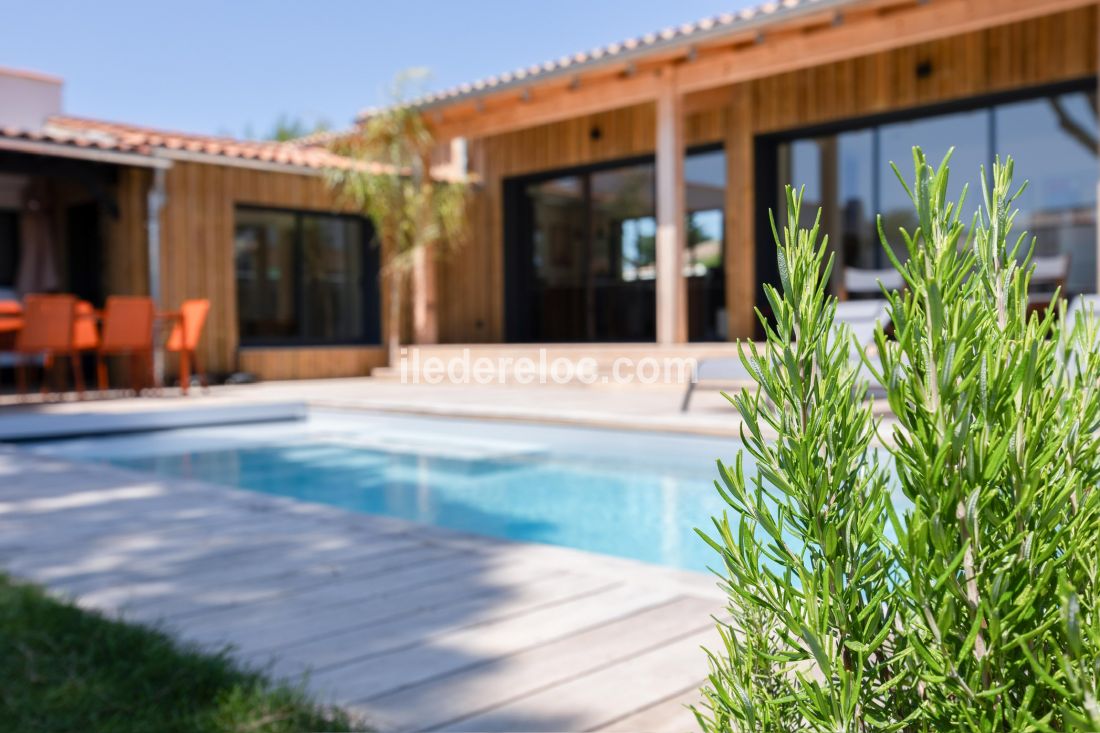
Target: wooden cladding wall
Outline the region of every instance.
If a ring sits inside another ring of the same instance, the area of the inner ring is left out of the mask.
[[[731,337],[752,335],[755,323],[752,309],[759,285],[755,281],[755,233],[754,140],[757,135],[947,102],[1096,75],[1099,37],[1096,5],[1075,10],[783,74],[689,96],[686,101],[691,111],[685,121],[686,145],[724,141],[727,152],[726,232],[727,236],[727,299]],[[439,294],[440,337],[443,342],[497,342],[504,338],[503,269],[503,180],[508,177],[653,153],[656,133],[654,105],[645,104],[480,139],[470,143],[470,166],[482,179],[471,210],[471,241],[440,265]]]
[[[339,207],[320,176],[176,161],[166,176],[167,201],[161,219],[161,272],[163,305],[176,308],[186,298],[210,298],[211,306],[200,355],[206,369],[213,373],[226,373],[243,367],[236,358],[239,342],[234,253],[234,207],[245,204],[270,207],[331,212]],[[348,370],[338,374],[326,367],[326,376],[348,376],[361,373],[358,361],[339,359]],[[273,373],[256,370],[262,377],[271,378]],[[298,369],[299,376],[311,376]]]
[[[268,380],[311,379],[368,375],[374,368],[387,365],[387,353],[384,347],[301,347],[267,348],[254,347],[242,348],[239,353],[239,369],[259,375]]]
[[[1087,6],[1080,9],[898,49],[744,83],[731,90],[737,96],[748,91],[752,101],[752,133],[765,133],[896,111],[1074,79],[1097,74],[1097,6]]]
[[[643,104],[599,114],[589,115],[559,123],[512,132],[472,142],[469,151],[470,166],[480,179],[470,213],[471,236],[464,246],[441,261],[438,280],[440,340],[446,343],[497,342],[504,339],[503,318],[503,180],[512,176],[652,154],[656,135],[654,104]],[[688,146],[721,141],[727,122],[727,109],[718,107],[689,115],[686,121],[685,136]]]
[[[148,293],[148,259],[146,230],[147,220],[147,195],[152,179],[151,171],[143,168],[121,168],[115,187],[115,195],[120,215],[116,218],[108,218],[104,252],[104,290],[106,294],[137,295]]]

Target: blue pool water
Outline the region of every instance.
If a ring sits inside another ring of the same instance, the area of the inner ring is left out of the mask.
[[[709,526],[709,517],[723,509],[704,464],[698,472],[630,468],[629,463],[564,463],[547,456],[494,459],[464,459],[421,453],[396,453],[320,441],[312,444],[279,444],[154,456],[112,458],[111,463],[160,475],[193,478],[367,513],[399,518],[462,531],[524,541],[547,543],[701,571],[716,558],[695,533],[693,528]]]
[[[713,566],[718,558],[695,533],[695,527],[711,528],[710,518],[726,508],[713,486],[716,458],[732,459],[739,445],[732,440],[463,420],[313,413],[308,420],[286,424],[190,429],[124,436],[50,442],[35,449],[64,457],[102,462],[168,477],[182,477],[499,538],[552,544],[697,571]]]

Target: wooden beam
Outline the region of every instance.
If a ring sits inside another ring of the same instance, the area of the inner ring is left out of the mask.
[[[657,195],[656,268],[656,314],[657,342],[661,344],[684,343],[687,337],[687,300],[686,281],[683,276],[683,255],[686,244],[684,162],[685,155],[683,101],[677,85],[675,69],[671,67],[662,77],[656,108],[656,191]]]
[[[820,28],[811,33],[797,33],[765,38],[763,43],[701,57],[681,69],[679,76],[682,92],[689,93],[888,50],[1095,4],[1096,0],[932,0],[925,3],[895,9],[887,14],[876,13],[869,17],[853,18],[840,25]]]
[[[583,80],[573,89],[566,87],[541,94],[536,90],[528,101],[516,99],[505,106],[490,108],[463,118],[446,119],[433,125],[433,133],[438,141],[458,136],[473,137],[485,137],[510,130],[541,125],[590,114],[652,101],[657,97],[661,79],[652,71],[640,71],[628,78],[614,77],[590,83]]]
[[[439,140],[459,136],[482,137],[653,101],[657,97],[661,71],[676,66],[682,95],[791,71],[884,51],[1095,4],[1098,0],[926,0],[872,0],[843,7],[843,22],[835,25],[828,21],[833,15],[810,16],[767,27],[763,36],[756,30],[741,35],[734,33],[724,39],[724,51],[710,45],[698,47],[694,60],[683,64],[682,53],[672,58],[666,53],[639,59],[636,74],[624,77],[622,72],[591,77],[580,71],[569,79],[546,82],[532,81],[528,101],[523,101],[515,88],[442,110],[441,119],[433,120],[433,131]],[[691,99],[691,110],[706,105],[706,98]]]

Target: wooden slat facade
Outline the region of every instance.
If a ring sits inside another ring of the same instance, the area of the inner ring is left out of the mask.
[[[755,322],[752,309],[757,297],[755,216],[761,200],[755,180],[755,146],[760,135],[923,107],[1095,76],[1098,68],[1098,10],[1095,4],[1036,18],[689,94],[684,99],[684,140],[687,147],[721,143],[726,151],[726,294],[730,337],[751,336]],[[320,176],[177,160],[167,174],[167,203],[161,218],[163,302],[169,308],[190,297],[209,297],[213,305],[201,353],[210,372],[252,371],[265,378],[301,378],[361,375],[386,361],[381,347],[239,348],[234,253],[234,207],[244,204],[330,213],[340,207]],[[653,155],[657,135],[654,103],[644,103],[469,140],[468,165],[479,181],[470,206],[471,235],[468,242],[436,264],[438,331],[442,343],[494,343],[505,339],[504,226],[504,182],[511,177]],[[122,215],[110,224],[106,268],[107,293],[147,292],[146,197],[153,176],[149,170],[121,169],[115,192]],[[918,65],[931,71],[918,76]]]
[[[242,371],[260,375],[265,379],[274,380],[330,378],[368,375],[375,368],[385,366],[387,362],[387,355],[384,348],[346,347],[288,347],[270,348],[254,347],[243,349],[239,353],[238,367]]]
[[[757,135],[911,109],[1097,75],[1098,60],[1098,11],[1094,5],[1028,20],[687,95],[686,146],[723,142],[727,156],[726,224],[727,248],[727,308],[730,337],[751,336],[754,324],[752,308],[756,298],[754,144]],[[439,291],[440,339],[449,343],[497,342],[504,339],[504,220],[503,183],[509,177],[654,154],[656,136],[654,104],[641,104],[470,141],[470,165],[481,181],[471,215],[472,235],[466,246],[440,265]],[[916,74],[917,65],[925,65],[932,71],[923,77]],[[590,133],[595,127],[601,131],[597,140]]]
[[[161,286],[163,307],[174,308],[187,298],[210,298],[211,307],[199,357],[209,372],[222,374],[240,370],[253,372],[266,379],[353,376],[362,376],[385,361],[384,349],[378,346],[353,346],[326,348],[239,348],[234,244],[234,210],[239,204],[329,213],[342,209],[321,176],[196,162],[175,162],[166,175],[166,203],[161,214]],[[148,293],[148,259],[146,249],[146,198],[153,174],[139,169],[122,169],[116,191],[121,215],[113,224],[108,257],[107,293]],[[171,374],[175,364],[167,364]]]

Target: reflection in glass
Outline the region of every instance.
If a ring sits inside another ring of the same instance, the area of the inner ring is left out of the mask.
[[[655,334],[656,219],[654,165],[648,163],[592,173],[590,179],[591,220],[589,246],[588,319],[587,330],[591,340],[652,340]]]
[[[296,228],[296,219],[292,213],[244,209],[237,212],[235,244],[235,255],[239,320],[241,341],[261,339],[280,339],[292,336],[299,331],[294,271]]]
[[[516,295],[524,300],[509,308],[525,311],[514,319],[523,326],[508,337],[534,341],[653,341],[655,337],[656,232],[655,165],[650,161],[521,184],[519,247],[530,247],[529,272],[513,272],[514,282],[525,283]],[[720,340],[725,338],[724,239],[725,155],[721,150],[688,154],[685,159],[685,193],[687,237],[683,276],[687,279],[689,336],[694,340]]]
[[[359,218],[246,208],[236,211],[235,253],[239,325],[242,343],[345,343],[363,341],[368,335],[366,287],[375,274],[366,272],[365,254],[366,242],[365,222]]]
[[[787,218],[787,212],[784,188],[788,183],[801,190],[803,197],[799,227],[811,227],[818,208],[822,206],[822,143],[824,139],[802,139],[780,145],[778,153],[779,177],[779,189],[777,193],[777,201],[779,205],[775,213],[777,229],[781,232]]]
[[[951,146],[956,146],[950,162],[950,175],[947,200],[957,202],[967,184],[968,191],[962,212],[962,220],[968,224],[980,201],[980,186],[975,186],[981,165],[989,168],[991,154],[989,109],[938,116],[892,124],[879,128],[880,168],[877,211],[883,216],[883,226],[896,255],[904,258],[905,246],[897,232],[900,226],[912,231],[917,225],[914,206],[890,166],[894,164],[908,186],[913,178],[912,147],[920,146],[932,165],[937,166]]]
[[[1096,288],[1096,241],[1097,107],[1084,92],[1059,95],[1002,106],[996,109],[997,151],[1000,155],[1012,154],[1019,177],[1028,179],[1028,187],[1015,203],[1020,210],[1015,222],[1015,231],[1026,231],[1037,238],[1036,257],[1053,258],[1059,255],[1068,255],[1068,263],[1060,269],[1069,293],[1095,292]],[[1037,284],[1035,290],[1051,290],[1058,284],[1057,278]]]
[[[912,146],[920,145],[933,164],[937,164],[950,146],[954,146],[948,197],[957,202],[965,184],[970,184],[961,217],[967,224],[980,203],[979,167],[990,170],[994,153],[1015,157],[1018,182],[1028,179],[1031,184],[1017,203],[1020,213],[1015,222],[1015,232],[1028,231],[1038,238],[1036,254],[1044,277],[1035,276],[1035,290],[1051,290],[1063,280],[1068,294],[1096,291],[1096,245],[1097,115],[1095,98],[1082,91],[1002,104],[960,113],[943,114],[782,142],[775,148],[779,184],[805,185],[802,226],[809,226],[821,206],[823,227],[845,267],[866,269],[889,268],[876,232],[875,213],[882,213],[884,230],[899,256],[904,256],[904,247],[896,232],[900,226],[912,230],[916,225],[912,204],[889,164],[895,163],[907,183],[912,176]],[[833,290],[844,295],[841,267],[836,269]],[[776,193],[777,215],[786,217],[781,187]],[[770,231],[760,241],[770,244]]]
[[[826,219],[831,240],[838,244],[841,254],[839,260],[850,266],[866,269],[882,268],[885,264],[875,232],[874,159],[874,136],[870,130],[843,133],[838,136],[838,160],[836,169],[838,180],[838,214]]]
[[[718,150],[688,155],[685,160],[685,203],[687,215],[684,275],[687,280],[688,300],[688,336],[690,341],[722,341],[727,339],[728,331],[725,303],[724,232],[724,208],[726,184],[726,160],[724,151]]]
[[[585,322],[585,284],[587,276],[587,262],[584,256],[587,218],[587,181],[575,175],[532,184],[525,190],[532,210],[532,230],[533,304],[534,321],[541,329],[540,340],[562,341],[576,339],[583,330]]]
[[[303,243],[302,260],[302,312],[303,336],[306,340],[318,342],[350,341],[360,337],[363,332],[363,242],[362,221],[338,217],[304,217],[302,228]]]

